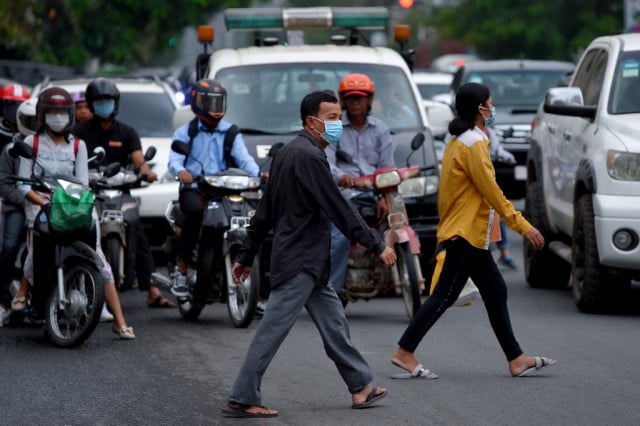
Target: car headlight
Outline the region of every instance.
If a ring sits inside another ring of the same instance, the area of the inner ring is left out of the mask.
[[[640,181],[640,154],[636,153],[632,153],[609,150],[607,153],[607,171],[612,178],[617,180],[632,181]]]

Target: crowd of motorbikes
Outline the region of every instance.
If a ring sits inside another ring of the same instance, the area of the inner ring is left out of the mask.
[[[30,322],[43,325],[47,336],[57,346],[70,347],[79,345],[89,337],[97,325],[104,302],[104,280],[99,271],[100,260],[96,254],[96,236],[100,234],[100,243],[113,272],[116,285],[121,289],[130,288],[135,278],[135,252],[136,238],[129,225],[137,219],[138,207],[129,190],[141,186],[142,176],[130,166],[121,167],[119,163],[103,164],[105,150],[96,147],[90,160],[89,187],[84,189],[73,176],[50,176],[35,173],[28,179],[14,177],[17,182],[29,183],[34,190],[51,193],[59,187],[71,196],[89,188],[96,198],[90,227],[67,232],[52,229],[46,209],[41,210],[33,227],[34,280],[27,309],[22,313]],[[177,297],[179,314],[186,320],[196,320],[205,306],[217,303],[226,303],[231,324],[236,327],[247,327],[254,318],[260,287],[269,285],[270,238],[266,240],[254,263],[250,277],[239,285],[234,284],[231,273],[234,259],[246,236],[246,229],[263,193],[265,182],[258,177],[249,176],[241,169],[231,168],[210,176],[200,176],[197,181],[199,189],[208,201],[204,209],[198,243],[190,260],[187,275],[188,295]],[[354,189],[371,192],[385,199],[389,211],[383,223],[377,220],[374,209],[363,209],[361,213],[369,225],[378,229],[387,245],[395,249],[398,261],[391,269],[385,269],[372,253],[355,243],[350,248],[347,277],[344,288],[339,295],[344,304],[393,292],[402,295],[409,318],[413,317],[420,306],[424,282],[419,260],[420,250],[419,240],[409,224],[400,185],[419,175],[419,167],[408,166],[403,168],[391,167],[377,170],[374,174],[354,178]],[[175,266],[175,240],[181,233],[182,217],[178,200],[169,200],[165,215],[173,233],[165,245],[169,261],[168,275],[153,273],[152,284],[170,291],[177,273]],[[31,159],[34,151],[27,145],[19,141],[14,148],[14,155]],[[171,149],[184,155],[189,155],[188,144],[175,141]],[[424,142],[424,135],[418,134],[412,143],[413,152]],[[272,159],[283,144],[275,144],[262,167]],[[150,148],[144,155],[148,162],[155,154],[155,148]],[[338,151],[339,160],[350,162],[349,154]],[[22,265],[19,258],[15,273],[17,278]]]

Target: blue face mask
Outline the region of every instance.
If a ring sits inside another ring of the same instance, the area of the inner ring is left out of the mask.
[[[343,127],[342,122],[338,120],[334,121],[323,121],[316,117],[312,117],[318,120],[323,122],[325,126],[325,132],[320,134],[323,139],[330,144],[335,144],[339,141],[343,132]]]
[[[493,107],[490,109],[484,107],[480,107],[480,108],[491,112],[491,116],[489,118],[485,118],[485,126],[489,126],[491,125],[495,122],[496,116],[496,111],[495,107]]]
[[[115,106],[115,99],[99,99],[101,100],[94,101],[93,104],[94,113],[100,117],[105,119],[110,117],[114,110]]]

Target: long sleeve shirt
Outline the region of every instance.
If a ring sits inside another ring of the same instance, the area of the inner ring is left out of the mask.
[[[275,286],[301,272],[306,272],[314,276],[318,286],[327,285],[330,267],[330,239],[332,221],[347,238],[356,240],[380,256],[385,246],[377,232],[369,228],[347,200],[341,194],[331,175],[326,153],[318,141],[308,131],[302,131],[297,137],[278,152],[272,163],[268,185],[248,228],[248,235],[237,261],[246,266],[250,266],[268,232],[274,230],[271,258],[271,286]]]
[[[379,119],[369,116],[363,128],[359,130],[352,126],[345,113],[343,120],[343,133],[340,141],[336,144],[329,145],[326,149],[327,156],[331,169],[332,176],[337,183],[343,175],[360,176],[360,169],[364,175],[372,174],[379,168],[394,166],[393,147],[392,140],[389,128]],[[337,161],[336,154],[338,149],[346,152],[352,156],[354,164]],[[345,198],[350,199],[362,192],[347,188],[341,188],[341,192]]]
[[[224,138],[231,124],[221,119],[218,125],[212,132],[198,121],[198,134],[194,137],[188,159],[185,165],[185,156],[171,150],[169,157],[168,169],[175,177],[181,171],[186,169],[193,177],[204,175],[213,175],[228,168],[224,158]],[[237,165],[251,176],[258,176],[260,171],[259,167],[252,156],[248,152],[242,136],[239,132],[236,136],[230,153]],[[188,133],[189,124],[187,123],[176,130],[173,136],[173,140],[188,143],[190,139]]]
[[[450,139],[446,146],[442,163],[442,171],[438,199],[438,210],[440,218],[437,234],[438,242],[442,242],[454,237],[462,237],[475,247],[482,249],[488,249],[491,238],[491,230],[494,219],[494,208],[504,220],[506,225],[523,236],[533,227],[503,194],[495,179],[495,171],[492,165],[488,146],[490,139],[477,127]]]
[[[2,210],[6,211],[24,208],[25,198],[25,193],[19,190],[14,181],[10,177],[18,172],[19,159],[13,158],[9,153],[9,151],[14,144],[9,144],[4,147],[0,156],[0,197],[3,201]]]

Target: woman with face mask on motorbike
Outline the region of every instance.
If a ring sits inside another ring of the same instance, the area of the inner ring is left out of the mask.
[[[63,88],[54,87],[43,90],[38,97],[36,112],[37,134],[26,137],[24,142],[34,148],[34,159],[21,159],[19,169],[19,177],[30,179],[34,170],[38,171],[42,166],[47,176],[75,176],[83,185],[88,186],[88,156],[86,146],[83,141],[75,139],[70,133],[74,122],[75,106],[71,97]],[[27,298],[29,291],[29,285],[33,283],[33,227],[35,218],[39,211],[50,202],[51,194],[34,191],[29,185],[20,185],[27,201],[25,209],[27,228],[27,246],[28,252],[23,269],[24,275],[21,285],[12,302],[12,310],[23,311],[27,306]],[[135,339],[134,330],[125,323],[114,282],[113,274],[97,241],[96,252],[102,263],[100,271],[106,278],[105,299],[114,316],[113,331],[122,339]],[[34,145],[37,137],[37,149]]]
[[[503,218],[506,224],[528,240],[534,249],[541,249],[544,245],[544,237],[514,207],[506,198],[497,184],[489,150],[489,140],[483,129],[495,121],[495,112],[489,90],[486,86],[475,83],[469,83],[460,87],[455,98],[456,117],[449,125],[450,138],[444,153],[438,202],[439,222],[437,233],[438,242],[446,251],[443,268],[434,292],[421,307],[398,342],[398,347],[390,362],[407,372],[398,374],[393,378],[438,378],[436,374],[425,368],[414,356],[414,352],[425,335],[440,317],[455,302],[469,277],[478,286],[491,326],[507,359],[510,373],[514,377],[529,375],[556,362],[546,357],[524,355],[514,335],[507,306],[507,287],[489,249],[490,242],[500,240],[498,213]]]

